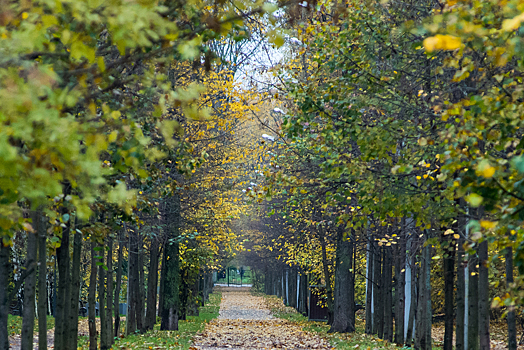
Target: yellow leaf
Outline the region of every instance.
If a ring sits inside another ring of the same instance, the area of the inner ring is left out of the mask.
[[[438,50],[454,50],[459,48],[461,44],[461,39],[450,35],[443,35],[439,34],[432,37],[426,38],[423,42],[424,48],[425,46],[426,51],[431,52]]]
[[[481,220],[480,223],[481,227],[488,229],[493,229],[497,226],[498,222],[496,221],[494,222],[486,220]]]
[[[518,28],[524,20],[524,13],[521,13],[521,14],[511,19],[507,19],[503,21],[502,26],[502,30],[505,31],[512,31],[518,29]]]

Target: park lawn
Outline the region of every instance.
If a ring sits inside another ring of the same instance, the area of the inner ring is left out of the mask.
[[[10,336],[21,334],[22,322],[22,317],[20,316],[8,315],[8,331]],[[48,330],[54,328],[54,317],[50,316],[47,316],[47,328]],[[34,328],[35,335],[38,331],[38,319],[35,319]]]
[[[198,333],[203,331],[206,324],[212,320],[218,317],[221,299],[221,292],[216,292],[209,295],[209,300],[207,304],[199,308],[199,316],[188,316],[186,321],[179,321],[179,331],[159,331],[160,324],[156,324],[154,330],[141,334],[137,333],[117,340],[111,349],[188,349],[192,345],[194,336]],[[83,336],[79,338],[78,349],[89,349],[88,336]]]

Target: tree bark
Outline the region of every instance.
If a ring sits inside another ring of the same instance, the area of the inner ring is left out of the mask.
[[[115,313],[114,328],[114,332],[113,334],[115,338],[118,338],[120,333],[120,306],[119,308],[120,300],[120,294],[122,275],[123,250],[124,243],[123,242],[123,232],[120,232],[118,236],[118,245],[119,243],[118,254],[116,284],[114,294],[114,307]]]
[[[444,262],[444,282],[445,304],[444,308],[445,312],[445,321],[444,350],[452,350],[453,348],[454,315],[454,276],[455,246],[456,244],[452,234],[445,236],[444,237],[443,247],[444,251],[443,264]]]
[[[469,256],[468,267],[469,278],[468,295],[468,339],[467,346],[468,350],[479,350],[479,313],[478,306],[479,308],[478,297],[478,257],[476,253]]]
[[[135,333],[137,329],[137,310],[138,288],[139,279],[138,268],[138,239],[136,230],[133,226],[128,232],[129,239],[128,258],[128,307],[126,318],[126,336]]]
[[[166,274],[164,284],[164,291],[161,328],[163,330],[178,330],[179,308],[179,283],[180,279],[179,266],[179,242],[168,242],[165,250],[166,254]]]
[[[491,304],[489,298],[488,253],[488,244],[487,240],[485,240],[480,243],[478,252],[479,256],[479,279],[478,281],[479,285],[478,290],[479,300],[479,304],[478,308],[479,312],[479,330],[480,350],[490,350],[490,310]]]
[[[372,243],[368,243],[367,248],[367,259],[366,282],[366,289],[365,320],[365,334],[373,334],[373,315],[372,311],[373,305],[373,300],[372,296],[373,292],[373,274],[374,270],[373,265],[374,259],[372,247],[373,248]],[[373,239],[370,237],[370,241]]]
[[[510,305],[507,316],[508,334],[508,350],[517,350],[517,335],[516,324],[515,307]],[[513,256],[512,247],[510,246],[506,248],[505,258],[506,262],[505,264],[506,280],[506,286],[508,290],[512,288],[512,285],[514,281],[513,272]]]
[[[465,350],[465,335],[466,307],[465,303],[466,301],[465,266],[464,259],[465,253],[464,249],[465,237],[465,219],[463,215],[459,221],[460,237],[458,241],[457,258],[457,281],[456,304],[456,337],[455,346],[456,350]]]
[[[395,342],[398,346],[402,346],[404,344],[405,324],[405,298],[406,270],[406,241],[407,237],[406,226],[406,219],[402,219],[402,226],[403,230],[400,234],[397,255],[397,261],[395,265],[396,289],[395,325]]]
[[[382,265],[381,256],[381,252],[377,243],[373,242],[373,274],[373,312],[374,310],[373,319],[373,333],[381,337],[383,332],[383,306],[381,298],[382,294],[381,287],[381,263]]]
[[[11,250],[10,246],[4,246],[3,242],[0,239],[0,285],[4,286],[0,288],[0,350],[9,350],[8,325],[8,318],[9,306],[8,295],[9,293],[8,288],[5,287],[9,285],[9,276],[11,271],[11,267],[9,262],[10,250]]]
[[[137,304],[136,308],[137,316],[136,315],[137,323],[137,328],[141,333],[145,333],[146,329],[145,324],[145,287],[144,264],[144,257],[143,236],[139,234],[138,239],[138,257],[137,261],[138,273],[138,285],[136,290],[137,294]]]
[[[162,315],[163,310],[164,290],[166,270],[166,253],[165,246],[164,244],[162,255],[161,276],[160,276],[159,297],[159,303],[158,301],[159,308],[157,313],[160,318]]]
[[[165,249],[166,259],[165,257],[166,266],[165,279],[163,289],[163,300],[162,315],[161,330],[178,330],[179,306],[179,288],[180,282],[179,245],[178,241],[179,235],[181,215],[180,210],[180,199],[178,194],[174,194],[169,200],[166,200],[166,207],[163,214],[163,218],[166,223],[167,236],[168,238]]]
[[[27,249],[25,266],[27,275],[24,282],[23,317],[21,333],[21,349],[33,350],[33,333],[35,317],[36,276],[37,264],[38,241],[36,232],[27,231]],[[40,213],[36,211],[32,211],[31,214],[33,225],[35,228]],[[5,286],[0,288],[6,288]]]
[[[411,247],[410,252],[412,256],[410,264],[411,284],[411,301],[409,314],[408,321],[408,327],[407,329],[405,343],[407,347],[411,347],[413,343],[413,330],[415,322],[415,316],[416,314],[418,297],[417,292],[417,269],[416,262],[415,245],[413,237],[411,240]]]
[[[393,321],[392,314],[393,310],[392,306],[392,260],[391,247],[384,247],[384,270],[383,274],[384,312],[384,327],[383,338],[384,340],[393,341]]]
[[[89,287],[88,296],[88,314],[89,336],[89,350],[97,350],[97,342],[96,319],[96,309],[95,311],[96,303],[96,290],[97,272],[96,255],[95,248],[96,244],[92,236],[91,249],[91,267]]]
[[[70,308],[68,326],[68,334],[65,342],[67,349],[76,349],[78,342],[78,323],[79,309],[80,287],[80,272],[81,262],[82,240],[82,233],[79,231],[75,231],[73,242],[73,255],[71,279]]]
[[[328,325],[331,325],[333,322],[333,312],[334,308],[333,301],[333,293],[331,285],[331,277],[329,271],[329,266],[327,258],[326,246],[326,242],[325,238],[323,234],[321,234],[320,238],[322,253],[322,258],[324,277],[326,285],[327,298],[328,312]],[[322,233],[322,228],[321,231]]]
[[[150,263],[148,277],[147,307],[146,310],[146,329],[152,330],[156,322],[156,308],[157,296],[158,274],[159,252],[159,242],[157,237],[153,237],[151,240],[150,259]]]
[[[99,252],[101,259],[101,263],[98,270],[99,277],[98,284],[99,307],[100,327],[100,350],[106,350],[110,348],[110,344],[108,344],[107,339],[107,332],[108,328],[107,326],[108,318],[107,320],[106,297],[105,275],[104,262],[104,249],[101,249]]]
[[[107,277],[107,297],[106,301],[107,305],[107,334],[106,332],[107,339],[107,343],[110,347],[114,343],[113,330],[113,302],[112,298],[113,292],[113,267],[112,263],[113,253],[113,239],[110,235],[108,238],[108,250],[107,261],[106,265],[108,270],[106,271]],[[118,312],[118,309],[115,310]]]
[[[333,322],[329,331],[342,333],[352,332],[355,330],[355,326],[351,319],[351,315],[354,309],[354,305],[351,305],[351,300],[350,291],[348,287],[351,282],[352,277],[350,272],[351,264],[351,243],[348,237],[344,237],[344,227],[340,226],[337,231],[337,238],[335,276],[334,304],[333,313]]]
[[[70,240],[70,220],[67,220],[65,227],[63,227],[62,232],[61,244],[59,248],[57,248],[56,253],[58,268],[58,281],[56,307],[55,324],[54,347],[55,350],[68,350],[66,347],[66,338],[68,333],[68,329],[70,300],[70,286],[71,282],[70,269],[70,254],[69,250]],[[69,215],[67,209],[63,208],[61,211],[62,217],[65,215]]]
[[[38,246],[38,259],[39,263],[38,274],[38,304],[37,306],[39,334],[38,345],[39,350],[47,350],[47,309],[48,305],[47,288],[47,258],[46,235],[46,226],[42,214],[37,218],[37,222]]]

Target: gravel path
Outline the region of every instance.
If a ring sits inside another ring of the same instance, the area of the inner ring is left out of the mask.
[[[215,287],[220,289],[222,293],[222,298],[218,319],[211,321],[206,327],[204,333],[195,337],[195,345],[189,349],[196,350],[221,350],[232,347],[236,350],[253,349],[333,349],[328,342],[316,335],[302,331],[302,326],[273,317],[267,308],[263,297],[254,296],[250,294],[250,288],[227,288]]]

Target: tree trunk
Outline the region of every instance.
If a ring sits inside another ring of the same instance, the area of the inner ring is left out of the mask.
[[[164,289],[166,274],[166,256],[165,245],[164,245],[162,256],[161,274],[160,278],[159,295],[159,304],[158,302],[159,308],[157,314],[160,318],[162,316],[163,308],[164,293]]]
[[[428,281],[430,280],[430,245],[422,249],[423,251],[419,276],[418,310],[417,311],[415,333],[416,333],[415,342],[415,349],[426,350],[431,350],[431,307],[430,290]]]
[[[404,344],[405,324],[405,294],[406,272],[406,242],[407,244],[406,220],[402,218],[402,227],[403,229],[400,235],[399,244],[397,252],[397,261],[395,265],[396,291],[395,324],[395,342],[398,346],[402,346]]]
[[[479,304],[478,308],[479,316],[479,330],[480,350],[490,350],[490,310],[491,304],[489,298],[488,253],[488,243],[485,239],[479,246],[478,255],[479,253],[479,273],[478,288]]]
[[[373,274],[374,270],[373,266],[374,258],[372,248],[373,248],[372,243],[368,243],[367,246],[366,281],[366,289],[365,320],[365,334],[373,334],[373,315],[372,311],[373,305]],[[369,239],[372,240],[372,237]]]
[[[164,330],[178,330],[179,308],[179,283],[180,279],[179,264],[179,242],[168,242],[165,249],[166,257],[166,272],[164,284],[164,289],[161,329]]]
[[[469,278],[468,295],[468,337],[467,346],[468,350],[479,350],[479,323],[478,282],[478,258],[476,253],[469,256],[468,267]]]
[[[166,207],[163,213],[163,218],[166,223],[167,238],[168,238],[165,249],[166,259],[165,257],[166,265],[165,279],[163,289],[163,302],[162,315],[161,330],[178,330],[179,306],[179,287],[180,283],[179,246],[178,242],[181,216],[180,209],[180,199],[178,194],[174,194],[169,200],[166,200]]]
[[[37,248],[38,241],[36,232],[26,231],[27,241],[27,250],[25,266],[27,276],[24,282],[23,317],[21,333],[21,349],[33,350],[33,333],[35,317],[35,304],[37,259],[38,246]],[[33,225],[35,228],[39,217],[39,212],[33,210],[31,214]],[[6,288],[6,285],[0,288]]]
[[[322,258],[324,277],[326,285],[327,296],[328,314],[328,325],[331,325],[333,322],[333,312],[334,308],[333,301],[333,293],[331,285],[331,277],[329,271],[326,248],[326,241],[323,233],[320,237],[321,246],[322,250]],[[321,231],[322,233],[322,228]]]
[[[392,304],[392,260],[391,247],[384,247],[384,269],[383,274],[384,314],[384,325],[383,338],[384,340],[393,341],[393,320],[392,315],[393,311]]]
[[[415,318],[417,307],[418,296],[417,295],[417,272],[416,259],[415,244],[412,236],[411,243],[411,247],[410,252],[412,256],[410,264],[410,271],[411,279],[410,277],[411,285],[411,299],[409,315],[408,320],[408,327],[407,329],[405,343],[407,347],[411,347],[413,343],[413,331],[415,322]]]
[[[70,301],[70,286],[71,282],[70,269],[70,254],[69,250],[70,240],[70,220],[67,220],[66,227],[63,227],[62,232],[61,244],[59,248],[57,248],[56,253],[58,268],[58,282],[56,307],[55,324],[54,347],[55,350],[68,350],[66,347],[67,344],[66,339],[68,333],[68,329]],[[67,210],[65,208],[61,211],[62,217],[69,215]]]
[[[145,324],[145,287],[144,264],[144,257],[143,236],[139,234],[138,239],[139,248],[138,246],[138,257],[137,262],[138,272],[137,305],[136,309],[137,315],[136,317],[137,321],[137,327],[141,333],[145,333],[146,329]]]
[[[466,299],[465,268],[464,258],[465,252],[463,246],[465,242],[465,218],[462,216],[459,223],[460,237],[458,241],[457,258],[457,280],[456,303],[456,337],[455,346],[456,350],[465,350],[465,335],[466,307],[465,303]]]
[[[157,237],[153,237],[151,241],[150,258],[150,263],[148,277],[147,307],[146,310],[146,329],[152,330],[156,322],[156,308],[157,296],[158,274],[159,252],[159,242]]]
[[[0,350],[9,350],[8,327],[8,320],[9,306],[8,295],[9,293],[8,288],[5,287],[9,285],[9,276],[11,271],[11,267],[9,262],[10,250],[11,250],[10,246],[5,246],[0,240],[0,285],[4,286],[0,288]]]
[[[351,314],[353,313],[354,305],[351,305],[349,286],[352,277],[350,272],[351,264],[351,242],[349,241],[349,237],[344,237],[344,227],[340,226],[337,231],[337,238],[335,276],[334,304],[333,313],[333,322],[329,331],[342,333],[352,332],[355,330],[355,326],[351,319]]]
[[[381,292],[381,253],[377,243],[373,241],[373,270],[374,268],[373,275],[373,334],[379,335],[380,338],[384,328],[380,325],[383,324],[383,306],[381,298],[382,293]]]
[[[517,334],[516,325],[515,306],[509,306],[507,317],[508,333],[508,350],[517,350]],[[510,246],[506,248],[505,258],[506,260],[505,268],[506,276],[506,286],[508,290],[510,290],[514,281],[513,274],[513,256],[512,247]]]
[[[455,246],[456,244],[452,234],[444,236],[443,248],[444,252],[443,265],[444,263],[444,284],[445,304],[444,308],[445,314],[445,321],[444,350],[452,350],[453,348],[454,315],[454,278]]]
[[[39,263],[38,274],[38,303],[37,307],[39,336],[38,345],[39,350],[47,350],[47,306],[48,301],[47,294],[47,258],[46,235],[46,226],[43,218],[41,215],[37,218],[37,222],[38,246],[38,259]]]
[[[75,231],[73,242],[73,255],[71,279],[70,308],[68,326],[67,324],[68,334],[65,342],[67,349],[76,349],[78,342],[78,323],[79,309],[80,287],[80,274],[81,262],[82,240],[82,233],[78,231]]]
[[[110,235],[108,238],[108,247],[107,264],[106,262],[107,270],[107,301],[106,299],[107,307],[107,334],[106,332],[107,339],[107,343],[110,347],[114,343],[113,330],[113,302],[112,298],[113,294],[113,267],[112,263],[113,259],[113,239]],[[118,312],[118,309],[115,310]]]
[[[96,309],[95,311],[96,303],[96,290],[97,270],[95,246],[94,238],[92,236],[91,249],[91,267],[89,287],[88,296],[88,314],[89,336],[89,350],[97,350],[97,342],[96,319]]]
[[[114,294],[114,307],[115,313],[114,330],[113,334],[115,338],[118,338],[120,334],[120,294],[122,275],[123,250],[124,243],[123,242],[123,232],[120,232],[118,236],[118,244],[119,242],[118,254],[116,284]]]
[[[101,249],[99,252],[101,259],[101,264],[99,265],[98,278],[99,278],[98,283],[99,308],[100,326],[100,350],[106,350],[110,348],[110,344],[108,344],[107,339],[107,332],[108,328],[107,326],[108,318],[107,320],[106,297],[105,275],[104,262],[104,249]]]
[[[299,310],[298,310],[302,315],[307,316],[308,314],[308,307],[307,303],[308,291],[308,286],[307,275],[304,271],[299,271],[299,304]]]
[[[135,333],[137,329],[137,310],[138,288],[139,281],[138,264],[138,236],[134,227],[127,231],[129,237],[128,260],[128,308],[126,318],[126,336]]]

